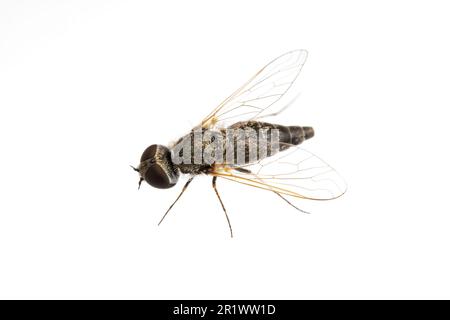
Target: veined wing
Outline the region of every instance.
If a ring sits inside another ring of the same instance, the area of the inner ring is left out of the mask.
[[[224,165],[216,165],[213,172],[210,174],[226,179],[251,186],[298,198],[313,200],[331,200],[339,197],[346,192],[347,186],[343,178],[330,166],[314,154],[299,147],[292,147],[292,148],[267,158],[261,160],[254,164],[243,166],[239,168],[235,168]]]
[[[229,122],[234,122],[252,120],[275,114],[285,108],[275,106],[276,102],[281,99],[293,84],[306,60],[307,54],[307,50],[295,50],[283,54],[266,65],[243,85],[227,98],[219,105],[201,122],[200,126],[204,128],[223,127]]]

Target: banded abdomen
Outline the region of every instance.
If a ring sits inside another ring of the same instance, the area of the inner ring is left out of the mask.
[[[252,121],[245,122],[239,122],[232,125],[228,129],[241,129],[250,133],[245,135],[245,164],[250,163],[275,154],[280,151],[283,151],[293,146],[301,144],[305,140],[312,138],[314,135],[314,131],[312,127],[296,126],[286,126],[264,122]],[[251,156],[250,151],[252,142],[249,136],[252,132],[256,132],[258,136],[256,147],[258,151],[256,158]],[[242,140],[242,136],[237,133],[233,141],[234,145],[235,156],[234,158],[235,162],[239,162],[236,156],[237,148],[237,143],[238,137]],[[267,148],[266,152],[260,152],[261,146],[262,143],[266,143]],[[260,132],[265,132],[266,140],[260,139],[261,137]],[[276,148],[271,148],[272,145]]]
[[[264,122],[250,121],[245,122],[238,122],[227,128],[207,132],[208,130],[204,128],[200,131],[196,133],[192,132],[180,139],[172,149],[174,153],[173,161],[183,173],[197,173],[207,171],[209,166],[214,163],[226,163],[231,166],[234,165],[238,166],[252,163],[256,161],[273,155],[280,151],[283,151],[293,146],[298,145],[305,140],[314,137],[314,131],[312,127],[292,126],[286,126]],[[189,148],[187,159],[186,157],[186,151],[182,145],[183,141],[186,141]],[[194,143],[196,136],[200,139],[200,143]],[[211,159],[219,155],[217,161]],[[180,158],[184,158],[183,162]]]
[[[247,126],[253,128],[259,129],[263,129],[267,128],[270,132],[275,129],[279,131],[279,141],[281,144],[294,145],[299,145],[305,140],[312,138],[314,135],[314,131],[312,127],[294,126],[286,126],[275,124],[260,122],[247,122]]]

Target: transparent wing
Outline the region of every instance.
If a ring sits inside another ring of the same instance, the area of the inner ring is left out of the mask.
[[[346,192],[347,186],[343,178],[330,166],[314,154],[299,147],[292,147],[292,148],[267,158],[261,160],[257,163],[236,168],[225,166],[216,165],[212,174],[236,182],[290,196],[304,199],[317,200],[331,200],[339,197]]]
[[[269,63],[259,71],[242,86],[226,99],[209,114],[200,124],[202,128],[225,127],[227,123],[242,121],[253,120],[275,114],[284,108],[275,106],[276,102],[282,98],[295,81],[307,58],[307,50],[295,50],[286,53],[280,56]]]

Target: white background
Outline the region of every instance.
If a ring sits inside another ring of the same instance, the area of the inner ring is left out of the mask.
[[[448,124],[450,71],[449,10],[445,1],[163,1],[1,1],[0,6],[0,195],[0,298],[295,298],[450,298]],[[301,214],[270,193],[219,180],[218,185],[234,228],[235,238],[230,239],[225,218],[207,177],[197,178],[161,226],[156,223],[181,189],[183,181],[171,190],[156,190],[147,185],[137,192],[138,176],[128,166],[137,164],[143,150],[152,143],[167,144],[187,131],[266,62],[287,51],[299,48],[307,49],[310,55],[297,84],[302,96],[276,122],[314,126],[317,135],[304,146],[324,158],[345,177],[350,188],[344,198],[324,203],[302,203],[302,208],[314,212],[310,215]]]

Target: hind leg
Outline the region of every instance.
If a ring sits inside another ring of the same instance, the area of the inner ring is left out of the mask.
[[[219,194],[217,189],[216,184],[217,177],[215,175],[212,180],[212,185],[215,192],[220,202],[226,217],[228,224],[231,236],[232,237],[233,237],[233,233],[231,225],[227,212]]]

